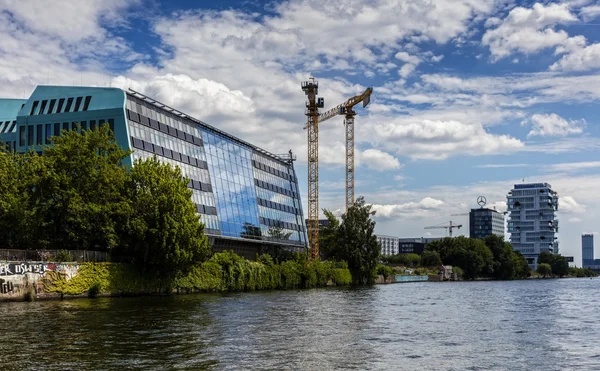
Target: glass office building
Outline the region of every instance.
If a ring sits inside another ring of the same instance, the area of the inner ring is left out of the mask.
[[[486,208],[479,208],[477,209],[471,209],[469,214],[470,230],[470,237],[484,239],[493,234],[504,238],[504,214],[496,211],[497,210]]]
[[[307,241],[299,191],[292,155],[275,155],[137,92],[110,88],[38,86],[28,100],[0,99],[0,138],[11,151],[43,150],[43,145],[51,145],[50,137],[62,134],[62,130],[89,130],[107,123],[113,131],[117,142],[122,147],[133,151],[127,162],[129,166],[137,160],[156,156],[159,160],[181,168],[193,193],[192,198],[215,251],[230,249],[249,258],[254,258],[256,254],[282,248],[294,251],[304,251]]]

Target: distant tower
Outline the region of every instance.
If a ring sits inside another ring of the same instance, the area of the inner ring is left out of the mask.
[[[585,267],[586,265],[590,265],[594,264],[594,243],[593,234],[582,234],[582,267]]]
[[[470,237],[484,239],[493,234],[504,238],[504,214],[499,212],[494,209],[484,207],[487,202],[486,198],[482,196],[477,198],[477,202],[480,207],[481,208],[471,209],[469,216]]]
[[[547,252],[558,254],[559,246],[557,239],[558,221],[555,214],[558,209],[558,193],[552,190],[551,185],[547,183],[524,183],[522,184],[515,184],[513,189],[507,194],[507,203],[509,215],[508,230],[510,234],[510,241],[514,250],[522,253],[532,269],[537,269],[537,259],[540,253]]]

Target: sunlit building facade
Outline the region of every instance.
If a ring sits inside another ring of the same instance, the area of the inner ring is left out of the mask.
[[[547,252],[558,254],[559,248],[557,233],[558,229],[558,221],[556,214],[558,207],[558,193],[552,189],[549,183],[532,183],[530,184],[516,184],[507,196],[507,203],[509,215],[508,228],[510,235],[510,242],[514,250],[522,253],[532,269],[537,269],[537,259],[540,253]]]
[[[136,160],[156,156],[161,161],[179,167],[189,181],[192,197],[214,250],[231,249],[251,259],[258,253],[280,248],[303,252],[307,244],[299,190],[292,155],[275,155],[137,92],[110,88],[38,86],[28,100],[0,99],[0,139],[8,150],[23,152],[32,149],[41,153],[44,145],[51,145],[51,137],[60,135],[65,130],[90,130],[107,123],[114,132],[116,141],[121,147],[133,151],[126,163],[131,166]]]
[[[504,222],[504,214],[492,209],[484,208],[471,209],[469,214],[470,228],[470,237],[484,239],[491,235],[496,235],[504,238],[504,231],[505,227]]]

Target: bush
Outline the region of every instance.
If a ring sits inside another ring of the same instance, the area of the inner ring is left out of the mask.
[[[455,274],[457,278],[462,278],[464,276],[464,272],[461,268],[457,266],[453,266],[452,269],[453,269],[453,273]]]
[[[101,284],[98,282],[96,282],[92,284],[88,291],[88,297],[92,298],[96,298],[101,291]]]
[[[425,267],[438,267],[442,265],[442,262],[439,253],[436,251],[431,251],[425,250],[427,251],[424,251],[421,257],[421,265]]]
[[[380,264],[378,264],[377,269],[377,274],[379,275],[383,275],[384,279],[386,279],[394,274],[393,269],[390,267],[386,265]]]
[[[63,249],[64,250],[59,250],[55,258],[56,262],[60,263],[65,262],[73,262],[74,260],[72,256],[68,251]]]

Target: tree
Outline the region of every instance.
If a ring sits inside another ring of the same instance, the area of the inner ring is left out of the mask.
[[[441,240],[433,242],[427,245],[426,250],[438,252],[443,263],[447,265],[458,266],[464,271],[464,277],[467,279],[473,279],[480,276],[490,277],[493,272],[493,256],[490,250],[481,239],[472,239],[462,236],[454,238],[445,238]]]
[[[339,247],[338,236],[338,232],[340,224],[336,216],[329,210],[323,209],[324,214],[329,222],[319,230],[319,234],[320,254],[326,259],[330,258],[343,260]]]
[[[421,256],[417,255],[419,254],[412,253],[408,253],[410,254],[403,254],[405,255],[406,265],[408,265],[410,267],[418,267],[421,262]]]
[[[492,234],[485,238],[485,245],[489,248],[493,255],[493,277],[497,279],[506,280],[510,280],[514,278],[516,273],[516,269],[513,260],[513,250],[511,245],[505,242],[503,237]]]
[[[436,251],[433,251],[425,250],[422,255],[421,258],[421,266],[428,267],[432,267],[436,266],[438,267],[442,265],[442,263],[441,259],[439,255]]]
[[[538,263],[538,265],[537,272],[543,276],[544,278],[551,274],[552,274],[552,269],[550,265],[546,263]]]
[[[366,205],[363,197],[359,197],[355,202],[342,217],[342,222],[339,227],[338,232],[338,242],[340,250],[340,254],[347,263],[352,275],[353,284],[357,285],[366,284],[373,284],[375,281],[377,262],[379,257],[381,248],[374,234],[375,223],[370,217],[371,209],[371,205]]]
[[[515,277],[521,279],[529,277],[531,274],[531,269],[523,255],[517,251],[513,251],[512,255],[513,265],[515,268]]]
[[[543,263],[551,265],[554,261],[555,257],[555,255],[549,252],[543,252],[539,254],[537,264]]]
[[[204,228],[196,212],[196,208],[191,199],[192,192],[187,186],[188,180],[182,177],[181,169],[159,161],[154,157],[146,160],[137,160],[131,170],[130,195],[134,211],[128,226],[129,234],[127,252],[133,255],[135,262],[146,272],[151,272],[160,277],[174,278],[184,275],[194,262],[201,261],[208,257],[210,250],[207,238],[204,234]]]
[[[561,277],[563,277],[569,273],[569,265],[565,257],[562,256],[557,254],[554,259],[554,260],[551,265],[552,270],[552,274]]]
[[[64,132],[62,136],[52,138],[54,145],[43,149],[46,168],[42,172],[36,185],[33,199],[42,221],[41,229],[46,233],[40,240],[47,241],[48,248],[61,249],[99,249],[108,250],[120,243],[118,230],[131,213],[131,205],[125,195],[124,189],[128,176],[123,164],[124,159],[129,156],[130,152],[123,150],[116,142],[107,124],[96,130],[84,131],[80,134],[76,130]]]

